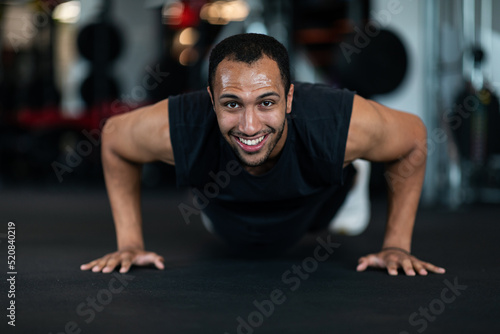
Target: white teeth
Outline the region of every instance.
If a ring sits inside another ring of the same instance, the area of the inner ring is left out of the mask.
[[[263,136],[253,140],[248,140],[241,138],[239,138],[240,141],[246,145],[250,146],[254,146],[261,142],[264,138],[266,136]]]

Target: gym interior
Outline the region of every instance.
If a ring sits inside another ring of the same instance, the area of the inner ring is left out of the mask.
[[[500,62],[494,60],[500,51],[500,1],[490,0],[144,0],[25,0],[0,2],[0,224],[2,333],[415,333],[492,333],[500,331],[500,268],[498,264],[500,223]],[[183,217],[181,206],[194,204],[191,189],[176,186],[175,167],[157,161],[142,168],[142,216],[146,248],[165,257],[165,270],[134,266],[127,274],[80,271],[80,265],[116,250],[116,235],[104,181],[100,151],[103,126],[109,118],[184,93],[207,88],[208,56],[213,46],[225,38],[238,33],[258,33],[272,35],[289,50],[293,81],[322,83],[352,91],[387,106],[420,116],[428,129],[426,174],[412,241],[412,255],[446,268],[446,274],[409,277],[402,272],[393,278],[380,268],[356,272],[358,258],[381,249],[387,215],[387,178],[382,163],[372,163],[369,183],[370,221],[366,231],[354,237],[322,231],[307,235],[283,255],[256,259],[235,255],[224,242],[205,229],[199,214]]]

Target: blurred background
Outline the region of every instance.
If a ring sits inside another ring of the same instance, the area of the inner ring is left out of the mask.
[[[285,45],[290,53],[294,81],[322,82],[341,88],[347,88],[390,107],[419,115],[428,127],[428,166],[422,201],[423,205],[456,208],[477,202],[500,203],[500,115],[498,93],[500,86],[500,64],[494,56],[500,54],[500,22],[493,17],[500,17],[500,0],[292,0],[79,0],[0,1],[0,191],[17,188],[68,189],[104,188],[99,152],[102,126],[110,116],[126,112],[177,94],[207,87],[208,53],[217,42],[230,35],[246,32],[264,33],[273,36]],[[143,169],[144,188],[151,189],[175,187],[174,168],[154,162]],[[373,197],[385,195],[384,167],[375,163],[372,167],[371,193]]]

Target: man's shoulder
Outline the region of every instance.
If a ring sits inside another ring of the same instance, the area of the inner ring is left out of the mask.
[[[203,123],[210,119],[212,121],[213,115],[212,106],[208,92],[206,90],[199,90],[169,97],[169,109],[170,119],[174,124],[185,123],[194,124]]]
[[[348,90],[340,89],[324,84],[299,83],[294,85],[294,96],[290,123],[295,140],[297,154],[301,156],[299,163],[303,164],[302,169],[309,172],[315,178],[334,184],[342,183],[343,167],[343,160],[352,108],[354,93]]]
[[[204,105],[202,106],[211,105],[210,98],[208,92],[204,89],[188,92],[177,95],[171,96],[168,98],[169,102],[169,108],[197,106]]]
[[[294,94],[292,110],[296,117],[305,117],[309,119],[315,115],[321,117],[330,115],[331,117],[341,111],[346,110],[350,116],[350,114],[355,93],[349,90],[334,87],[330,85],[318,83],[306,83],[298,82],[294,84]]]

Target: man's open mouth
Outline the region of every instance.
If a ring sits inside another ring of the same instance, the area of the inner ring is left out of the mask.
[[[258,144],[264,140],[265,136],[265,135],[255,139],[251,140],[247,140],[240,137],[237,138],[244,144],[250,146],[254,146]]]
[[[233,136],[236,140],[236,141],[243,150],[247,152],[255,152],[261,149],[264,145],[267,140],[269,134],[267,134],[254,139],[246,139],[241,137]]]

